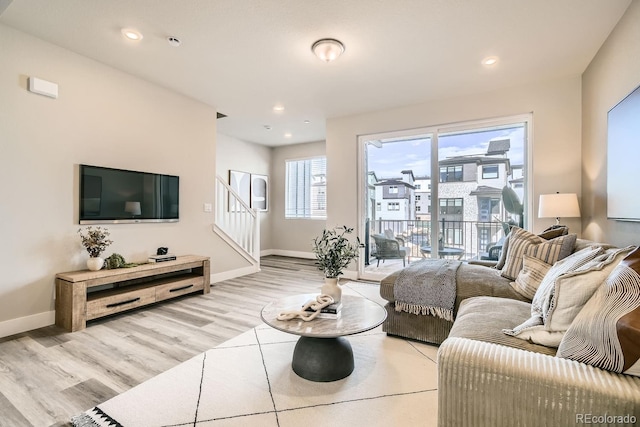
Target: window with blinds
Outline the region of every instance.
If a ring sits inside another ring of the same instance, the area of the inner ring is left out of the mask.
[[[286,161],[286,184],[285,207],[285,218],[299,218],[326,219],[326,157],[318,157],[309,159]]]

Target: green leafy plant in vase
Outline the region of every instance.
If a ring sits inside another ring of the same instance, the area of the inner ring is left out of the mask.
[[[110,233],[107,228],[88,226],[85,230],[79,229],[78,232],[81,238],[82,244],[88,252],[90,257],[87,261],[87,266],[90,270],[95,271],[100,270],[104,264],[104,260],[100,256],[113,241],[109,239]]]
[[[324,230],[321,236],[314,238],[312,250],[316,257],[316,264],[319,270],[323,271],[325,278],[325,282],[321,289],[321,293],[331,295],[336,303],[340,301],[342,292],[338,282],[339,276],[343,274],[343,270],[349,265],[351,261],[357,259],[359,255],[359,250],[362,246],[359,239],[356,236],[356,243],[352,243],[345,235],[353,233],[353,228],[343,226]]]

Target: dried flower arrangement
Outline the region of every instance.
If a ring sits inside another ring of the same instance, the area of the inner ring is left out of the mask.
[[[109,239],[110,232],[106,228],[98,227],[94,228],[90,226],[86,228],[86,235],[81,228],[77,231],[82,240],[82,244],[92,258],[99,257],[113,241]]]

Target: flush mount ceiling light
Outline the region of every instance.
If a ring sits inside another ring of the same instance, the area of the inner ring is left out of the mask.
[[[491,57],[487,57],[482,60],[481,63],[486,66],[492,66],[498,63],[499,58],[495,56],[489,56]]]
[[[143,39],[143,35],[138,31],[134,29],[130,28],[122,28],[121,32],[123,36],[130,40],[137,41],[141,40]]]
[[[273,111],[277,112],[281,112],[285,110],[284,106],[280,105],[277,105],[273,107]]]
[[[322,60],[326,62],[330,62],[336,59],[345,51],[345,46],[339,40],[328,38],[317,40],[312,46],[311,49],[316,56]]]

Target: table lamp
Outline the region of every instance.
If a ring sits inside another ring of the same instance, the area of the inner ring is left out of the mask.
[[[125,206],[124,211],[130,214],[134,217],[137,215],[141,215],[141,206],[140,202],[136,201],[127,201],[126,203],[125,201]]]
[[[560,225],[560,217],[580,217],[580,211],[577,196],[575,193],[558,193],[554,194],[541,194],[539,200],[539,210],[538,217],[542,218],[556,217],[556,225]]]

